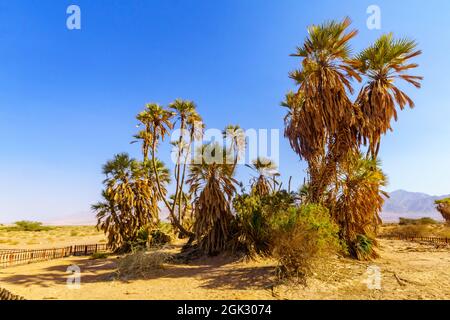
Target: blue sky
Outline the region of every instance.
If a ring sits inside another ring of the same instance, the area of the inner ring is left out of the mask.
[[[450,193],[450,125],[449,75],[450,71],[450,39],[447,33],[450,1],[368,1],[230,0],[226,1],[184,0],[147,1],[141,0],[71,0],[10,1],[0,0],[0,164],[0,223],[24,219],[47,220],[88,216],[91,204],[98,200],[101,188],[101,165],[115,153],[124,151],[138,157],[139,147],[128,143],[136,129],[134,116],[148,101],[166,104],[179,97],[194,100],[208,127],[221,128],[230,123],[238,123],[245,128],[283,128],[284,111],[279,105],[286,91],[295,88],[287,73],[299,65],[297,60],[289,56],[304,39],[307,25],[350,16],[361,33],[352,43],[356,53],[384,32],[392,31],[399,36],[408,36],[417,40],[424,53],[417,60],[421,67],[415,72],[424,76],[423,89],[403,86],[416,103],[416,109],[402,112],[394,130],[384,138],[380,155],[390,182],[388,190],[402,189],[438,194]],[[286,181],[292,175],[295,187],[303,181],[305,166],[291,150],[283,137],[280,142],[280,169]],[[71,3],[81,7],[82,30],[66,29],[66,9]],[[370,30],[366,27],[367,7],[375,3],[381,8],[382,30]],[[169,150],[163,147],[161,158],[169,163]],[[240,168],[239,178],[247,180],[249,171]]]

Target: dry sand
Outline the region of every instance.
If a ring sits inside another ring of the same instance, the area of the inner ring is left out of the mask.
[[[106,243],[106,238],[103,232],[99,231],[93,226],[63,226],[53,227],[49,230],[43,231],[8,231],[8,227],[0,227],[0,249],[42,249],[59,248],[67,246],[89,244]]]
[[[307,288],[297,285],[279,285],[274,287],[274,278],[273,273],[275,264],[271,261],[235,261],[222,257],[210,258],[188,264],[171,264],[146,279],[132,280],[118,280],[115,270],[117,260],[114,256],[104,260],[91,260],[87,258],[72,258],[45,262],[22,266],[0,269],[0,286],[5,288],[28,299],[180,299],[184,300],[197,299],[450,299],[450,248],[395,240],[380,240],[380,258],[373,262],[359,262],[348,259],[335,257],[327,261],[308,282]],[[77,264],[82,270],[81,289],[70,289],[66,286],[67,266]],[[369,289],[366,282],[368,266],[378,266],[381,272],[381,289]]]

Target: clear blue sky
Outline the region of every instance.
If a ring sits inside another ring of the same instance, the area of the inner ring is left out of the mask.
[[[436,194],[450,193],[450,77],[450,37],[448,33],[449,1],[365,1],[235,0],[221,1],[199,0],[166,0],[162,1],[124,0],[26,0],[12,1],[0,0],[0,222],[24,219],[53,220],[67,216],[87,216],[91,203],[98,200],[101,188],[101,165],[115,153],[126,151],[138,157],[139,147],[129,143],[136,128],[134,116],[149,101],[166,104],[178,97],[194,100],[209,127],[222,128],[229,123],[238,123],[245,128],[283,128],[284,110],[278,105],[287,90],[294,88],[288,74],[299,62],[289,56],[304,39],[307,25],[349,15],[361,33],[353,43],[355,51],[362,49],[382,33],[393,31],[396,35],[415,37],[424,53],[417,61],[421,64],[416,73],[425,76],[422,90],[404,87],[416,103],[416,109],[402,112],[394,133],[384,138],[380,156],[390,180],[389,191],[399,188]],[[303,181],[305,167],[282,138],[280,168],[286,180],[292,174],[295,187]],[[82,12],[82,30],[69,31],[66,27],[66,8],[71,4],[79,5]],[[372,3],[381,7],[382,30],[369,30],[366,26],[366,9]],[[243,180],[248,177],[247,171],[241,168],[239,175]],[[161,157],[168,163],[168,151],[163,150]]]

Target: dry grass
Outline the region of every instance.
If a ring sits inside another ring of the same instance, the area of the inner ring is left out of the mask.
[[[409,224],[405,225],[395,224],[384,225],[381,229],[381,236],[403,236],[426,237],[437,237],[450,238],[450,226],[442,223],[437,224]]]
[[[171,259],[171,254],[167,252],[155,249],[147,252],[145,251],[138,251],[134,253],[130,254],[119,260],[117,267],[117,274],[119,278],[124,279],[131,279],[146,278],[150,276],[155,274],[156,271],[164,269],[164,264],[169,262]]]

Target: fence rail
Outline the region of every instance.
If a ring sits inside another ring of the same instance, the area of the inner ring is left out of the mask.
[[[443,244],[450,244],[450,238],[438,237],[420,237],[412,235],[385,235],[379,237],[383,239],[394,240],[399,240],[416,241],[420,241],[436,243]]]
[[[31,263],[63,258],[71,256],[87,256],[99,252],[105,252],[109,249],[106,244],[93,244],[89,245],[79,245],[69,246],[61,248],[43,249],[30,250],[24,249],[0,249],[0,268],[3,268],[11,266],[27,264]]]

